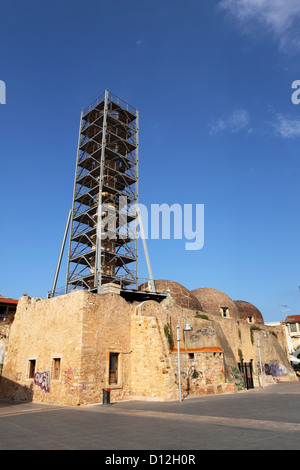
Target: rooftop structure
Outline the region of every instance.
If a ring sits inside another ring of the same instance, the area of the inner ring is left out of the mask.
[[[289,315],[291,316],[287,316],[284,322],[286,326],[287,332],[287,334],[290,340],[290,344],[289,344],[291,352],[299,349],[300,347],[300,315]]]
[[[198,311],[201,311],[201,306],[196,296],[184,286],[174,281],[166,280],[155,280],[154,283],[156,292],[167,292],[169,296],[176,305],[185,308]],[[139,288],[145,291],[150,290],[152,286],[143,284]]]
[[[198,300],[201,306],[202,311],[205,312],[233,319],[239,319],[239,314],[238,310],[232,299],[226,294],[218,289],[208,288],[204,288],[193,289],[192,293]]]
[[[200,309],[201,311],[224,317],[251,323],[264,323],[263,317],[259,309],[249,302],[238,300],[233,301],[227,294],[217,289],[203,287],[203,288],[194,289],[191,293],[197,298],[200,304]]]
[[[237,307],[242,321],[246,321],[250,323],[264,323],[263,317],[260,311],[252,304],[248,302],[239,300],[235,300],[234,302]]]
[[[16,311],[18,300],[10,298],[6,298],[2,296],[0,296],[0,321],[5,321],[12,320]]]

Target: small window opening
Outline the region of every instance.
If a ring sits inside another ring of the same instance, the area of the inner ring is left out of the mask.
[[[61,359],[59,358],[55,358],[53,359],[52,370],[52,378],[55,380],[59,380],[60,376],[61,364]]]
[[[189,359],[194,359],[194,353],[188,353]]]
[[[0,318],[1,320],[5,318],[6,316],[7,310],[6,306],[0,306]]]
[[[33,379],[35,374],[36,364],[36,360],[29,360],[29,365],[28,378]]]
[[[229,309],[226,307],[221,307],[221,312],[223,317],[225,318],[229,317]]]
[[[118,367],[119,353],[110,353],[109,360],[109,383],[110,385],[119,383],[118,382]]]
[[[248,318],[248,322],[251,323],[253,323],[253,316],[249,316]]]

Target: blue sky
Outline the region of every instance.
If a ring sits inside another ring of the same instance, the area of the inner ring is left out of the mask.
[[[80,111],[107,89],[140,110],[140,202],[148,206],[155,203],[205,204],[205,246],[200,251],[185,251],[185,240],[147,240],[154,278],[172,279],[192,289],[204,286],[220,289],[234,299],[249,300],[261,310],[266,321],[285,319],[281,305],[288,305],[288,314],[300,314],[299,180],[300,176],[300,107],[292,103],[292,82],[299,79],[300,35],[299,31],[300,7],[298,0],[130,0],[88,0],[84,2],[76,0],[6,0],[1,2],[0,48],[1,56],[0,79],[6,83],[6,105],[0,105],[1,211],[0,251],[1,266],[0,294],[17,298],[25,292],[33,296],[45,297],[51,287],[68,212],[71,206]],[[147,277],[144,255],[140,249],[140,277]],[[65,285],[65,263],[58,285]]]

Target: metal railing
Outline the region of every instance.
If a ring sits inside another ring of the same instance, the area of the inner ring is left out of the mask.
[[[130,278],[123,276],[121,276],[112,281],[112,283],[119,285],[122,290],[136,290],[142,292],[146,292],[162,294],[168,294],[168,281],[159,281],[164,284],[159,287],[160,288],[153,291],[151,287],[151,280],[148,278],[138,278],[137,281],[128,279]],[[83,290],[88,290],[83,287],[79,286],[75,286],[69,285],[66,293],[66,286],[58,288],[54,292],[49,290],[47,298],[50,298],[59,296],[64,295],[78,289]]]
[[[113,102],[133,114],[136,115],[136,113],[137,109],[130,105],[126,102],[120,98],[113,94],[109,92],[108,98],[109,102]],[[86,107],[83,110],[83,117],[105,99],[105,92],[98,97],[91,103]]]

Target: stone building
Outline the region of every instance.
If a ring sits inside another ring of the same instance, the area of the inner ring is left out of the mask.
[[[15,314],[18,302],[18,300],[17,299],[7,298],[0,295],[0,322],[11,322]]]
[[[0,376],[1,376],[3,365],[5,359],[5,355],[8,345],[10,327],[13,321],[18,303],[18,299],[7,298],[0,295]]]
[[[257,337],[263,330],[266,337],[261,334],[261,354],[266,380],[297,380],[289,362],[284,327],[269,327],[263,323],[263,317],[257,308],[246,302],[234,301],[224,293],[215,289],[202,288],[192,291],[173,281],[155,280],[156,291],[168,292],[163,301],[125,299],[117,290],[100,295],[84,290],[75,290],[69,294],[49,299],[33,299],[27,296],[21,297],[14,320],[10,329],[0,387],[0,398],[35,401],[76,406],[102,402],[103,389],[108,387],[111,391],[111,400],[134,399],[178,399],[179,371],[178,373],[176,330],[180,325],[181,386],[184,395],[237,392],[246,389],[238,365],[241,361],[253,363],[255,386],[259,385],[259,371]],[[192,331],[182,332],[186,319],[192,327]],[[147,285],[140,287],[142,293],[147,291]]]
[[[300,315],[291,315],[286,317],[285,322],[286,329],[290,344],[290,350],[291,354],[294,351],[298,351],[300,347]]]

